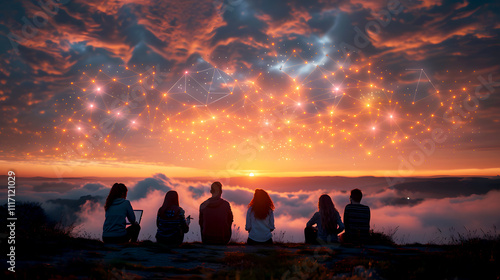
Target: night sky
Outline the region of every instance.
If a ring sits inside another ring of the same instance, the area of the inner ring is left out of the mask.
[[[170,177],[286,176],[339,175],[353,176],[480,175],[499,175],[500,135],[499,61],[500,5],[497,1],[248,1],[91,1],[63,0],[59,2],[3,1],[0,5],[0,115],[0,164],[3,174],[12,169],[20,176],[70,177],[81,176],[148,176],[160,171]]]

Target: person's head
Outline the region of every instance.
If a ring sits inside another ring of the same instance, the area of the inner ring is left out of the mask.
[[[210,193],[211,191],[212,197],[220,197],[222,194],[222,184],[220,182],[216,181],[217,182],[212,183]]]
[[[166,211],[170,210],[177,211],[179,210],[179,202],[178,193],[173,190],[169,190],[165,195],[164,201],[162,206],[160,207],[158,211],[158,215],[163,215]]]
[[[128,189],[127,188],[124,184],[120,183],[115,183],[112,187],[109,193],[104,206],[105,210],[108,210],[109,208],[112,204],[114,200],[118,198],[122,198],[124,199],[126,198]]]
[[[326,194],[322,194],[319,199],[318,206],[322,224],[322,227],[329,233],[333,233],[336,231],[337,227],[337,222],[336,218],[337,214],[337,211],[332,200],[330,196]]]
[[[362,194],[361,190],[357,189],[353,189],[352,191],[351,189],[351,194],[350,196],[351,202],[357,203],[361,203],[360,202],[362,198]]]
[[[248,206],[248,207],[252,207],[252,211],[257,219],[265,219],[268,215],[270,211],[275,209],[273,202],[268,193],[262,189],[256,189],[252,200]]]
[[[177,191],[171,190],[166,193],[162,207],[170,208],[173,207],[178,207],[179,205],[179,199]]]

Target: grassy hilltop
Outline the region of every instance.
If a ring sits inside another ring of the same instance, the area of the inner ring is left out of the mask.
[[[376,240],[373,245],[362,246],[315,246],[296,243],[279,243],[272,246],[248,246],[244,244],[232,243],[227,246],[205,246],[199,243],[186,243],[178,248],[171,248],[149,241],[123,245],[106,245],[98,240],[71,236],[71,227],[62,227],[55,223],[48,221],[40,205],[32,203],[20,204],[15,214],[23,216],[16,230],[16,273],[7,270],[6,259],[1,261],[4,267],[4,279],[202,279],[500,279],[500,235],[486,236],[482,238],[469,238],[462,236],[455,238],[448,245],[414,244],[401,246],[393,243],[390,236],[379,233],[373,233]]]

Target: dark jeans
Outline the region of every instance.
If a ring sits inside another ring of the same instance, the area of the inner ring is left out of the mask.
[[[250,238],[247,239],[247,244],[250,245],[272,245],[273,243],[272,238],[271,238],[268,240],[264,242],[262,242],[256,241]]]
[[[103,237],[103,241],[104,243],[113,244],[117,244],[131,242],[137,242],[138,237],[140,230],[140,225],[136,224],[132,224],[134,225],[130,225],[126,230],[127,232],[125,236],[115,237]]]
[[[317,240],[317,235],[318,231],[317,228],[311,227],[306,227],[304,230],[305,239],[305,243],[308,244],[312,244],[316,245],[320,243]]]

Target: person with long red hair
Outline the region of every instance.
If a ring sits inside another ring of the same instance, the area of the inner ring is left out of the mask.
[[[157,242],[170,245],[177,246],[181,245],[184,238],[184,234],[189,231],[189,224],[190,220],[185,218],[185,212],[179,205],[179,201],[178,192],[171,190],[166,193],[163,204],[158,210],[157,219],[157,229],[156,238]]]
[[[338,242],[338,234],[344,230],[344,224],[343,224],[339,213],[335,207],[332,200],[330,196],[326,194],[320,196],[318,204],[318,212],[314,213],[313,217],[307,222],[306,228],[312,228],[316,223],[317,227],[317,237],[321,243],[329,243]]]
[[[136,220],[136,218],[132,207],[130,201],[126,200],[128,189],[123,183],[115,183],[112,187],[106,200],[104,208],[105,208],[105,220],[103,226],[103,231],[102,238],[104,243],[119,243],[136,242],[140,231],[140,227]],[[126,227],[126,217],[132,225]]]
[[[262,189],[256,189],[253,198],[248,207],[246,218],[246,224],[245,228],[249,233],[247,244],[251,245],[264,244],[273,244],[272,237],[272,232],[275,228],[274,221],[274,210],[275,208],[272,200],[267,192]]]

